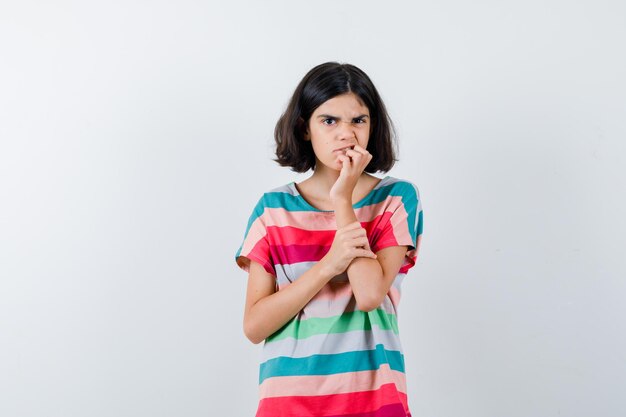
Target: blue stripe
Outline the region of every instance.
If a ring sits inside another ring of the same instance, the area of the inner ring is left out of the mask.
[[[235,260],[239,257],[243,248],[244,243],[250,229],[255,220],[262,215],[265,209],[264,196],[262,196],[257,203],[254,208],[252,213],[249,218],[245,231],[243,240],[235,255]]]
[[[419,213],[419,217],[418,224],[416,229],[416,233],[419,237],[419,235],[423,234],[423,212],[421,209]]]
[[[407,212],[416,211],[417,200],[415,188],[411,183],[404,181],[398,181],[373,190],[363,199],[353,206],[356,208],[361,208],[368,205],[377,204],[383,201],[389,196],[401,196]],[[269,192],[264,195],[265,207],[270,208],[282,208],[288,211],[320,211],[311,206],[305,201],[301,195],[294,195],[284,192]]]
[[[374,350],[370,350],[332,354],[322,354],[301,358],[280,357],[268,360],[260,365],[259,384],[268,378],[282,376],[325,375],[371,370],[376,370],[383,364],[388,364],[392,370],[405,372],[404,355],[399,351],[386,350],[380,343]]]

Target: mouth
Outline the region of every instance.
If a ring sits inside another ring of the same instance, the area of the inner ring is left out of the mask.
[[[345,153],[348,149],[353,149],[355,145],[349,145],[333,150],[333,152],[341,152],[341,151]]]

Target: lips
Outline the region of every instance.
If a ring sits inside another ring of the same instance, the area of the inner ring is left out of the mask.
[[[351,149],[353,149],[355,145],[353,144],[354,145],[350,145],[344,146],[340,148],[334,150],[333,152],[345,151],[346,150],[350,148]]]

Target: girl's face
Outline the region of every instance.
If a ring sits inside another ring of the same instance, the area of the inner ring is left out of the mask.
[[[357,144],[366,149],[368,143],[371,126],[369,110],[354,93],[350,92],[332,98],[320,105],[311,115],[305,135],[305,140],[310,140],[316,157],[316,170],[324,166],[339,171],[343,168],[338,156],[345,153],[347,149]]]

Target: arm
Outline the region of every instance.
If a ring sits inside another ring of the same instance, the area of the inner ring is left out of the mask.
[[[363,311],[370,311],[375,309],[382,303],[385,296],[388,292],[402,264],[407,250],[407,246],[392,246],[378,251],[376,259],[361,257],[355,258],[347,268],[347,274],[359,309]],[[338,227],[342,227],[357,221],[354,211],[350,203],[344,202],[336,205],[336,219]],[[369,250],[369,242],[364,246]],[[360,232],[365,236],[365,229]]]
[[[376,257],[371,251],[362,248],[362,242],[353,239],[353,235],[360,232],[360,224],[356,223],[337,230],[330,249],[324,257],[294,281],[279,291],[275,292],[275,277],[266,271],[261,264],[251,261],[250,265],[243,325],[246,336],[254,343],[259,343],[278,330],[295,316],[324,286],[330,279],[346,270],[352,261],[358,257]]]
[[[243,325],[245,334],[252,343],[257,344],[264,340],[279,329],[296,315],[322,288],[333,276],[331,272],[324,263],[319,262],[292,283],[279,291],[275,292],[275,277],[269,273],[258,262],[251,262],[247,288]]]
[[[377,260],[372,260],[365,258],[356,258],[347,270],[348,277],[359,308],[364,311],[372,311],[381,305],[401,267],[407,250],[407,246],[394,246],[377,251]],[[376,270],[376,274],[372,273],[371,270]]]

